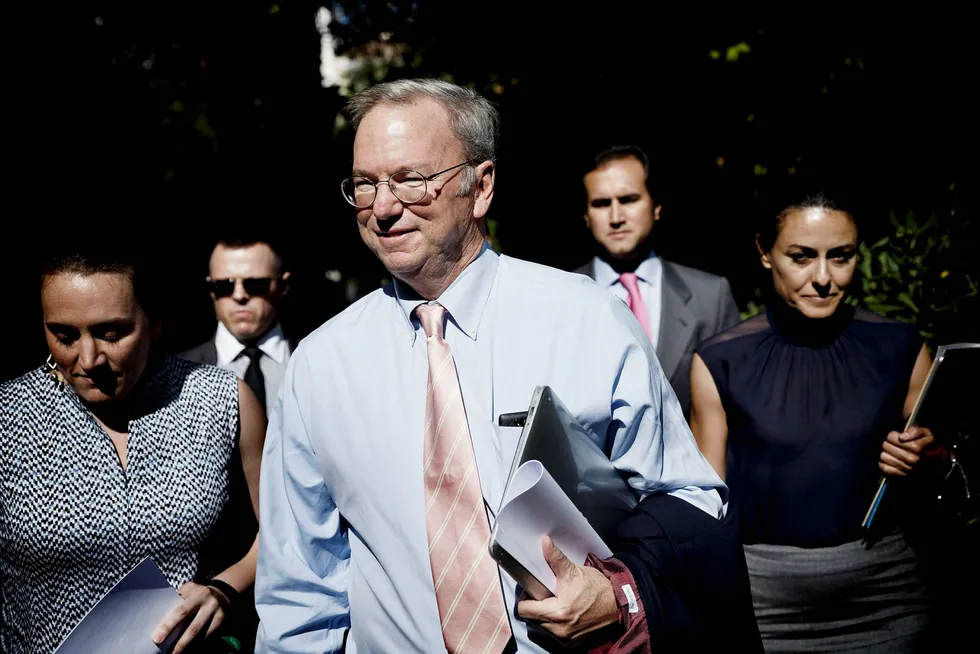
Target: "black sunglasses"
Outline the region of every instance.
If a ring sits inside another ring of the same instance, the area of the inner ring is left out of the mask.
[[[273,282],[281,278],[245,278],[241,280],[245,294],[249,296],[258,296],[267,295],[270,291]],[[207,282],[210,292],[216,297],[226,297],[234,294],[237,280],[235,278],[227,279],[214,279],[208,278]]]

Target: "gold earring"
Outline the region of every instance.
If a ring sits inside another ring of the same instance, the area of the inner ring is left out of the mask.
[[[53,372],[56,368],[56,364],[53,359],[53,354],[49,354],[45,362],[45,366],[49,372]]]

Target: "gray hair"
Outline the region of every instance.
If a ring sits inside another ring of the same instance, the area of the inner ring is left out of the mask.
[[[411,104],[423,99],[431,99],[444,107],[449,115],[449,122],[454,134],[462,145],[467,160],[481,163],[486,160],[495,161],[499,124],[498,112],[491,102],[471,89],[437,79],[402,79],[379,84],[357,94],[349,100],[344,110],[356,133],[361,121],[370,110],[380,105],[401,104]],[[465,195],[469,193],[476,181],[475,170],[471,165],[463,168],[461,182],[458,194]]]

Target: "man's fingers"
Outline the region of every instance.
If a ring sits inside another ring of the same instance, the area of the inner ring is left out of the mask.
[[[553,571],[557,579],[562,579],[573,570],[575,566],[554,543],[549,536],[542,537],[542,546],[544,557]]]
[[[548,622],[550,617],[560,610],[561,603],[556,596],[542,600],[524,600],[519,602],[517,608],[518,615],[524,619],[539,622]]]

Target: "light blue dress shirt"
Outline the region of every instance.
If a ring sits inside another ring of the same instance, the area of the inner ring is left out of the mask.
[[[397,282],[366,296],[307,337],[292,355],[284,383],[271,413],[261,472],[260,495],[260,545],[255,593],[260,623],[257,651],[295,654],[339,651],[348,626],[347,652],[445,652],[429,559],[422,471],[424,410],[427,379],[426,338],[412,310],[423,301]],[[498,508],[521,429],[496,426],[499,414],[526,410],[535,385],[550,385],[641,493],[670,492],[718,518],[727,489],[699,451],[645,333],[625,305],[589,279],[483,250],[437,301],[449,312],[446,337],[455,359],[484,495],[489,507]],[[525,622],[510,618],[520,652],[544,651],[528,639]],[[514,614],[517,583],[501,572],[505,602]]]

